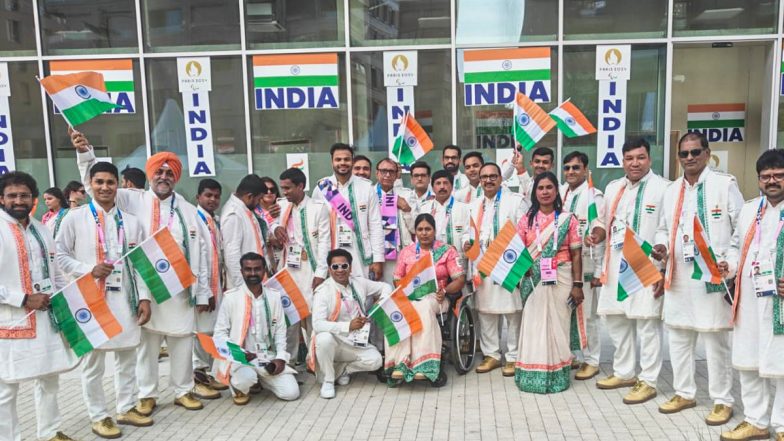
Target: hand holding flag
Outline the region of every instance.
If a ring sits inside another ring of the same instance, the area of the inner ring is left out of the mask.
[[[389,345],[392,346],[418,333],[423,329],[421,319],[412,303],[400,287],[393,291],[391,295],[380,300],[378,304],[368,313],[368,316],[377,324],[384,334]]]
[[[624,301],[628,296],[637,292],[661,280],[662,275],[653,263],[649,259],[652,249],[651,245],[637,236],[635,232],[627,225],[622,251],[618,281],[617,294],[617,301]]]
[[[489,277],[508,291],[512,293],[534,261],[512,222],[508,220],[503,228],[499,231],[497,236],[485,252],[477,267],[482,276]]]

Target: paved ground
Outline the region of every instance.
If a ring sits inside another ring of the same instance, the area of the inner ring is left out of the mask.
[[[736,414],[728,426],[710,428],[702,421],[712,405],[707,395],[707,370],[703,356],[698,363],[698,407],[673,415],[658,414],[657,406],[673,394],[671,366],[666,362],[659,382],[659,396],[650,402],[635,406],[624,405],[621,400],[626,390],[602,391],[595,388],[595,380],[576,382],[566,392],[550,395],[538,395],[519,392],[511,378],[503,378],[499,370],[481,376],[473,372],[459,377],[449,365],[449,383],[441,389],[432,388],[427,384],[412,384],[391,390],[368,374],[355,377],[349,386],[337,388],[337,398],[323,401],[312,376],[308,375],[298,401],[285,403],[277,400],[266,391],[252,397],[250,404],[244,407],[234,406],[226,391],[223,399],[206,402],[205,410],[192,412],[173,406],[172,388],[165,388],[154,416],[155,425],[149,428],[124,428],[125,440],[280,440],[548,440],[718,440],[720,432],[741,422],[742,411],[737,380],[733,391],[736,399]],[[78,371],[61,376],[60,402],[63,419],[63,431],[76,439],[87,440],[97,439],[91,432],[82,397]],[[25,441],[35,439],[35,416],[31,384],[22,386],[19,402],[19,413]],[[604,335],[602,373],[597,379],[609,373],[612,348]],[[113,397],[113,381],[108,375],[103,383],[109,397]],[[168,361],[162,361],[162,385],[168,384]]]

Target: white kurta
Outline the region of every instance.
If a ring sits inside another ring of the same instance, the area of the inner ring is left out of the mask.
[[[211,333],[215,325],[217,315],[223,296],[223,292],[226,288],[225,264],[224,260],[222,236],[218,219],[202,208],[201,206],[197,206],[200,221],[207,230],[209,237],[207,244],[206,263],[208,274],[208,284],[211,296],[215,299],[215,310],[208,312],[195,312],[195,324],[197,332],[204,332]],[[213,266],[215,262],[217,256],[217,275],[213,274]],[[213,291],[217,287],[217,293]]]
[[[453,177],[453,187],[452,196],[456,195],[460,191],[470,186],[470,182],[467,176],[458,170],[456,174]]]
[[[314,333],[330,333],[347,344],[352,345],[348,338],[350,321],[362,312],[369,312],[366,307],[370,303],[369,299],[377,299],[388,296],[392,291],[392,286],[386,283],[373,281],[360,277],[351,276],[348,286],[344,286],[329,278],[315,290],[312,316]],[[343,303],[335,320],[330,320],[337,305],[337,298],[341,299]],[[356,305],[350,286],[353,286],[354,290],[359,298],[361,305]]]
[[[606,209],[605,206],[606,202],[602,192],[595,188],[594,201],[596,205],[598,217],[589,228],[588,223],[588,209],[590,201],[588,182],[587,180],[574,190],[570,190],[568,184],[562,185],[560,189],[560,193],[563,203],[563,209],[574,214],[578,221],[579,225],[579,237],[585,237],[587,227],[591,230],[596,227],[600,227],[606,229],[604,213]],[[586,246],[582,246],[582,268],[584,276],[593,275],[598,278],[601,274],[604,255],[604,242],[591,248]]]
[[[471,203],[477,199],[481,199],[483,193],[483,189],[480,183],[475,187],[473,186],[469,182],[466,186],[458,190],[454,190],[453,193],[456,199],[466,204],[471,205]]]
[[[221,230],[227,279],[226,283],[228,289],[244,286],[244,282],[240,270],[240,259],[245,253],[253,252],[266,257],[268,248],[262,233],[260,225],[255,215],[236,195],[232,194],[224,205],[221,214]],[[267,264],[271,262],[268,257]]]
[[[471,214],[469,205],[461,202],[455,198],[450,206],[451,197],[442,204],[435,199],[424,204],[416,215],[423,213],[429,213],[434,217],[436,224],[436,240],[446,243],[455,247],[463,260],[465,260],[465,254],[463,250],[463,245],[471,240],[470,231],[470,218]],[[447,227],[451,221],[451,232],[447,234]],[[451,234],[451,243],[448,239]],[[466,262],[462,262],[464,268]]]
[[[367,277],[369,268],[364,263],[357,243],[360,239],[364,250],[364,255],[374,263],[385,263],[384,252],[384,234],[381,221],[379,202],[375,189],[369,180],[352,175],[345,185],[340,184],[334,175],[322,179],[329,179],[346,201],[350,203],[349,187],[352,186],[357,212],[352,213],[354,222],[358,222],[361,237],[357,237],[341,216],[337,215],[332,206],[326,201],[322,192],[316,185],[312,194],[313,199],[324,202],[330,210],[330,216],[335,218],[333,224],[331,248],[342,248],[348,250],[353,258],[352,275]],[[339,231],[341,227],[351,230],[352,242],[350,246],[340,246],[338,242]],[[380,278],[383,274],[377,274],[376,277]]]
[[[4,269],[0,274],[0,361],[0,381],[4,383],[16,383],[63,372],[73,369],[79,361],[70,349],[65,346],[63,339],[51,324],[47,311],[37,311],[25,321],[21,320],[30,312],[21,306],[26,294],[34,294],[32,286],[25,288],[21,275],[29,271],[32,285],[43,279],[43,266],[47,265],[51,276],[54,291],[65,286],[65,281],[55,261],[55,245],[47,228],[37,220],[31,218],[28,228],[24,228],[4,211],[0,210],[0,256]],[[23,232],[23,243],[17,243],[11,228],[17,225]],[[43,253],[32,232],[30,228],[35,228],[45,243],[46,249]],[[28,258],[27,262],[19,262],[19,247],[26,247]]]
[[[637,236],[653,244],[660,219],[663,199],[669,182],[651,171],[638,182],[632,183],[625,177],[613,181],[608,184],[604,194],[607,210],[605,210],[605,224],[608,230],[607,243],[611,244],[611,234],[616,222],[619,226],[624,223],[630,226],[634,226],[635,210],[639,215]],[[662,298],[654,298],[652,285],[638,292],[630,294],[628,298],[620,303],[617,299],[617,287],[622,249],[614,249],[610,246],[610,253],[607,265],[604,269],[608,278],[601,288],[597,312],[601,315],[623,315],[631,319],[661,318]],[[636,199],[643,182],[645,187],[639,207],[635,208]],[[623,190],[622,195],[617,206],[616,212],[612,214],[612,208],[617,196]],[[660,263],[652,260],[657,267],[661,267]]]
[[[56,241],[58,265],[65,275],[74,280],[91,271],[99,263],[97,251],[100,246],[96,222],[89,205],[70,210],[63,220]],[[122,278],[123,289],[119,291],[107,290],[106,299],[110,309],[123,328],[123,332],[96,349],[103,350],[122,350],[134,348],[140,344],[141,329],[137,324],[137,319],[131,308],[129,297],[132,287],[130,278],[134,277],[139,301],[150,299],[147,289],[132,267],[123,267]],[[119,242],[117,226],[115,219],[118,208],[114,207],[106,212],[98,204],[94,204],[97,213],[102,213],[104,234],[107,251],[105,258],[115,262],[123,253],[123,244]],[[142,231],[138,220],[133,214],[121,212],[126,245],[129,250],[142,242]]]
[[[478,289],[475,301],[479,312],[490,314],[504,314],[521,311],[523,306],[518,290],[511,294],[501,286],[491,282],[490,279],[485,279]],[[482,198],[474,201],[470,207],[471,215],[480,231],[479,237],[482,251],[486,250],[488,245],[495,239],[494,228],[494,218],[496,214],[495,201],[496,195],[491,198]],[[507,221],[511,221],[516,227],[520,219],[529,207],[522,196],[507,189],[498,189],[501,193],[498,209],[498,229],[503,228]],[[484,202],[483,215],[481,221],[478,216]],[[474,265],[479,263],[474,261]]]
[[[704,186],[704,217],[707,221],[703,227],[707,232],[709,243],[718,261],[723,261],[728,251],[729,245],[744,199],[733,176],[712,170],[707,166],[695,184],[691,185],[681,177],[672,183],[665,192],[662,218],[656,236],[656,243],[665,245],[669,250],[668,272],[675,264],[670,286],[665,288],[663,320],[667,326],[706,332],[704,331],[731,330],[731,307],[724,299],[725,292],[707,292],[705,282],[691,278],[694,266],[694,262],[684,262],[682,236],[687,235],[694,240],[693,218],[698,212],[698,187]],[[684,191],[681,213],[675,213],[682,187]],[[674,249],[669,249],[673,233],[675,236]],[[673,222],[676,216],[680,217],[679,222]]]

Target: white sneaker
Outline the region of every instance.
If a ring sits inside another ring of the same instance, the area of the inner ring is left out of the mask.
[[[351,379],[349,374],[348,373],[344,373],[344,374],[339,377],[338,377],[336,381],[338,385],[343,386],[345,386],[349,384]]]
[[[335,391],[334,384],[331,382],[327,382],[325,381],[322,385],[320,393],[320,396],[325,399],[331,399],[335,397]]]

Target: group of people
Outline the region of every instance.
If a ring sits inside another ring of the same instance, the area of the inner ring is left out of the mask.
[[[568,389],[572,380],[586,381],[599,374],[599,327],[604,325],[614,345],[613,374],[596,382],[598,389],[632,388],[622,401],[631,405],[654,399],[663,357],[663,326],[667,325],[676,394],[658,408],[661,413],[673,413],[696,406],[695,353],[698,336],[706,345],[710,395],[715,405],[706,418],[707,425],[725,425],[732,416],[733,367],[739,372],[746,420],[720,437],[724,440],[768,439],[772,426],[779,441],[784,440],[784,245],[784,150],[768,150],[759,157],[756,166],[761,196],[745,203],[733,176],[709,169],[710,147],[702,134],[686,134],[677,145],[683,175],[672,183],[652,172],[650,145],[643,139],[628,140],[622,148],[625,177],[610,182],[603,193],[591,185],[588,156],[576,151],[562,158],[564,184],[554,175],[555,155],[549,147],[533,150],[527,169],[521,152],[506,169],[451,144],[442,150],[442,171],[420,161],[410,166],[411,189],[402,185],[400,164],[386,157],[375,164],[343,143],[330,147],[333,174],[317,181],[311,195],[305,194],[306,176],[296,167],[283,171],[277,180],[252,174],[243,177],[221,208],[223,186],[213,179],[201,179],[194,204],[175,191],[183,166],[175,154],[164,152],[150,156],[140,179],[134,168],[123,171],[96,159],[86,135],[75,131],[70,133],[83,183],[71,192],[90,196],[89,202],[72,205],[53,188],[43,193],[48,209],[42,223],[30,215],[39,190],[32,176],[16,171],[0,177],[0,261],[7,266],[0,287],[0,440],[20,440],[16,403],[19,383],[34,379],[39,439],[71,440],[59,430],[58,375],[81,365],[83,396],[94,433],[108,439],[122,436],[119,425],[150,426],[160,398],[158,360],[162,344],[167,346],[175,405],[195,411],[228,388],[236,405],[244,405],[263,388],[283,400],[296,400],[300,393],[295,366],[301,344],[307,348],[306,365],[321,384],[320,396],[329,399],[357,373],[382,370],[391,382],[434,381],[442,374],[440,315],[459,297],[469,298],[478,314],[479,343],[484,357],[475,370],[481,375],[498,369],[524,392],[555,393]],[[58,335],[59,326],[49,307],[52,294],[91,272],[123,332],[79,359]],[[127,256],[127,252],[167,226],[197,279],[194,285],[161,304],[153,299]],[[392,345],[367,315],[428,254],[432,256],[437,282],[431,293],[413,300],[423,330]],[[479,273],[478,262],[511,222],[534,262],[512,290]],[[622,258],[627,229],[650,245],[650,259],[662,272],[661,281],[633,292],[619,289],[619,276],[630,268]],[[726,282],[714,284],[693,280],[697,218]],[[285,311],[290,300],[266,282],[284,268],[306,299],[310,315],[289,326]],[[194,334],[200,333],[241,346],[246,362],[213,360]],[[114,353],[116,415],[108,408],[101,381],[107,353]],[[519,178],[517,190],[504,184],[513,174]],[[639,368],[636,338],[640,340]]]

